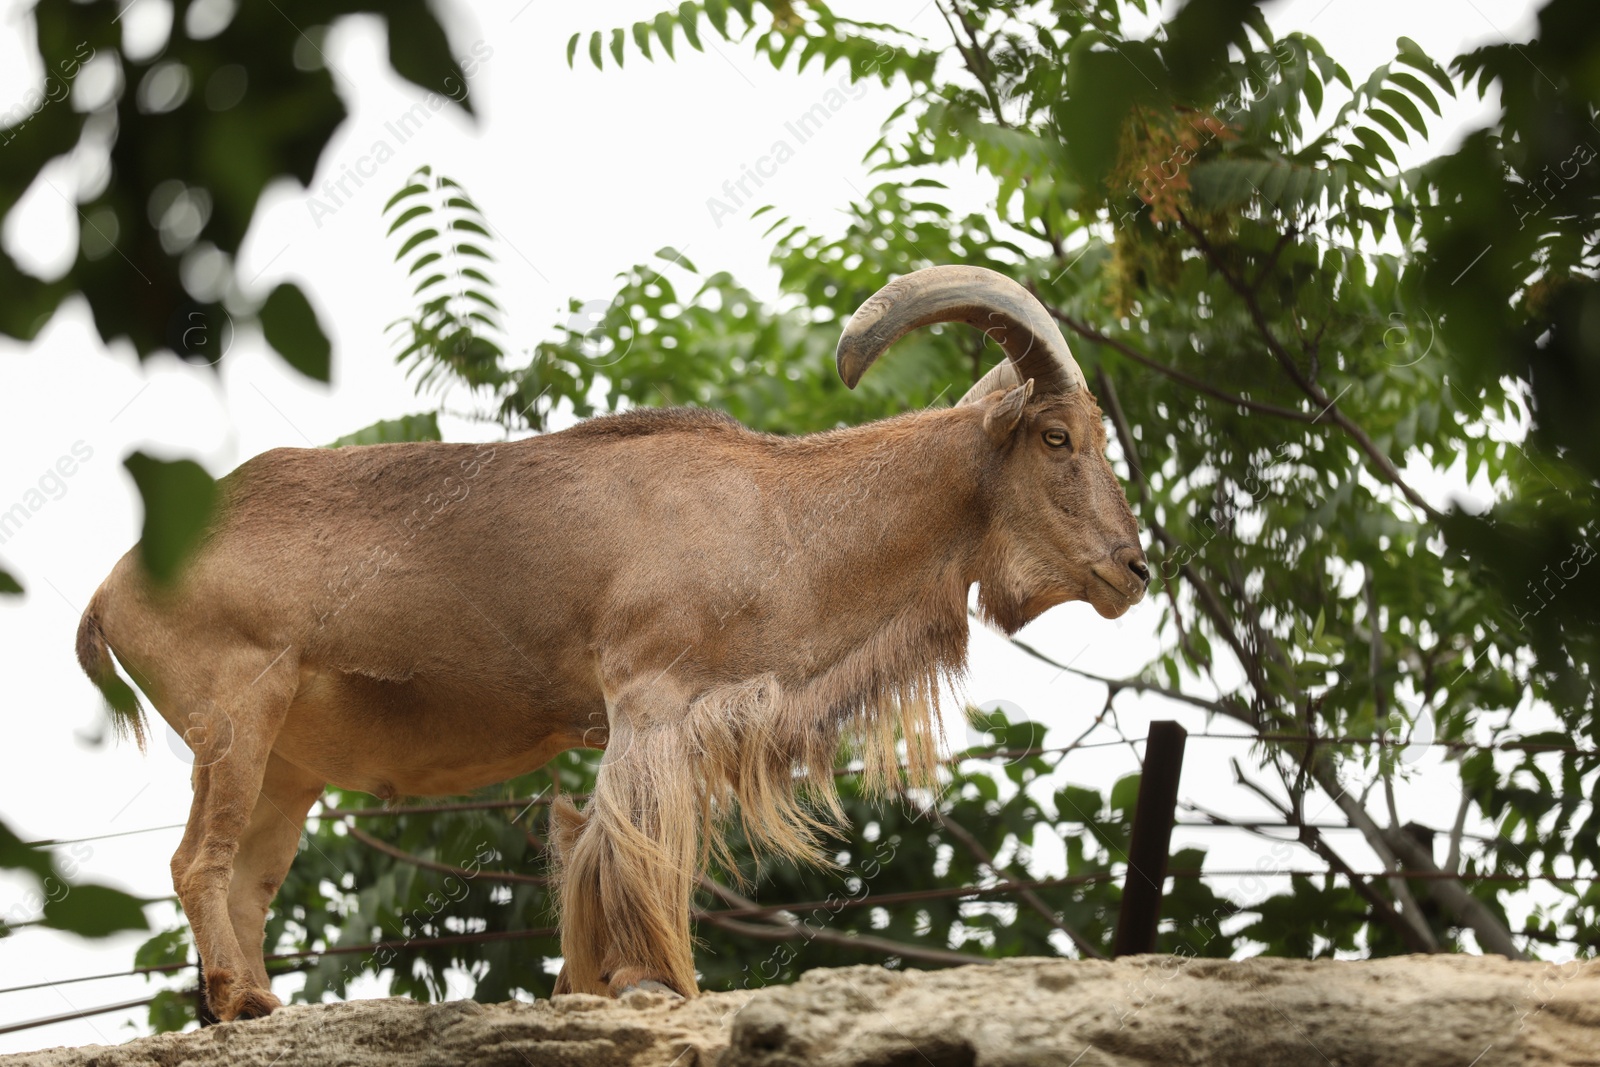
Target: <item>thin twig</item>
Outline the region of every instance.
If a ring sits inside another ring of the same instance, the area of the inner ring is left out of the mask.
[[[1451,872],[1458,872],[1460,868],[1461,848],[1466,818],[1472,801],[1470,790],[1463,789],[1461,795],[1461,800],[1451,829],[1446,860],[1442,868]]]
[[[787,919],[779,914],[769,914],[762,923],[741,922],[714,911],[694,909],[693,914],[696,919],[745,936],[763,940],[796,940],[815,941],[848,947],[863,951],[884,953],[905,958],[945,964],[993,964],[996,960],[941,949],[910,945],[870,935],[847,935],[821,928],[812,929],[797,920]],[[714,887],[713,892],[739,907],[751,909],[752,914],[762,914],[761,905],[701,875],[701,884]]]
[[[1431,896],[1453,914],[1457,921],[1473,930],[1484,949],[1515,959],[1527,958],[1514,943],[1510,930],[1488,908],[1483,902],[1466,891],[1456,873],[1440,871],[1428,850],[1424,849],[1402,829],[1388,831],[1378,826],[1359,803],[1344,789],[1330,760],[1325,757],[1314,762],[1313,772],[1320,786],[1335,802],[1351,823],[1361,828],[1364,836],[1387,866],[1395,866],[1394,859],[1403,860],[1406,870],[1420,870],[1443,876],[1431,888]]]
[[[1123,341],[1093,328],[1050,305],[1045,304],[1051,316],[1085,339],[1107,346],[1126,357],[1200,393],[1234,406],[1288,420],[1315,425],[1316,419],[1313,414],[1254,400],[1228,392],[1188,373],[1160,362]]]
[[[391,845],[363,831],[351,822],[346,822],[347,830],[355,838],[375,850],[414,866],[456,876],[466,880],[478,880],[545,885],[550,883],[549,877],[522,874],[514,872],[482,870],[474,872],[452,865],[425,859]]]
[[[1302,819],[1299,813],[1281,804],[1266,791],[1248,779],[1235,759],[1233,763],[1236,776],[1241,783],[1255,792],[1281,813],[1297,833],[1297,840],[1327,862],[1334,871],[1345,877],[1355,892],[1367,901],[1377,915],[1398,933],[1404,943],[1413,951],[1430,953],[1439,951],[1439,946],[1430,929],[1420,921],[1420,915],[1405,915],[1396,910],[1389,900],[1377,891],[1366,878],[1354,871],[1326,840],[1318,828]]]
[[[1325,415],[1345,432],[1369,458],[1383,478],[1400,490],[1407,499],[1431,519],[1437,520],[1444,517],[1407,483],[1389,456],[1377,447],[1364,431],[1345,415],[1320,387],[1302,372],[1274,332],[1259,301],[1256,288],[1249,286],[1230,269],[1201,230],[1179,209],[1178,216],[1180,224],[1191,236],[1206,259],[1242,300],[1258,333],[1271,353],[1292,381],[1321,409],[1316,417],[1318,421]]]
[[[1230,698],[1226,697],[1221,700],[1211,700],[1189,694],[1135,677],[1117,679],[1080,669],[1052,658],[1031,645],[1012,636],[1008,641],[1023,652],[1045,664],[1107,686],[1114,693],[1125,689],[1137,692],[1151,692],[1210,711],[1236,717],[1236,713],[1224,705]]]
[[[1076,930],[1062,920],[1032,889],[1023,888],[1018,890],[1018,895],[1056,929],[1066,935],[1086,957],[1105,960],[1105,955]],[[935,806],[928,809],[950,835],[962,843],[975,858],[997,878],[1009,877],[996,863],[994,858],[970,831]]]

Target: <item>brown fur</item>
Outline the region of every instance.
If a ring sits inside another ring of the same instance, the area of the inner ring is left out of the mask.
[[[271,1010],[260,944],[266,909],[293,856],[303,817],[326,782],[383,796],[463,793],[535,768],[575,745],[605,748],[594,796],[582,814],[564,799],[551,809],[561,884],[565,991],[613,993],[645,979],[696,992],[688,914],[696,876],[721,840],[716,824],[736,813],[752,842],[791,857],[815,857],[818,830],[839,816],[831,769],[844,741],[880,787],[897,778],[903,740],[914,780],[932,777],[940,682],[959,681],[966,657],[968,588],[979,583],[982,614],[1010,632],[1053,605],[1078,598],[1115,617],[1144,594],[1137,527],[1104,455],[1104,427],[1087,391],[1042,398],[1011,388],[959,406],[796,439],[757,434],[714,412],[652,411],[595,419],[563,433],[491,446],[434,443],[266,452],[225,480],[226,508],[174,591],[155,591],[130,552],[94,596],[79,631],[80,654],[92,678],[110,669],[109,644],[165,719],[195,747],[194,806],[172,870],[222,1018]],[[1040,436],[1055,427],[1071,433],[1072,449],[1049,449]]]

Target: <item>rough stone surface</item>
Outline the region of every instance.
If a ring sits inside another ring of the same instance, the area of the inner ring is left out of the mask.
[[[1551,966],[1463,956],[1418,956],[1363,962],[1256,960],[1235,962],[1147,956],[1110,963],[1028,959],[935,972],[891,971],[869,966],[809,972],[793,986],[706,995],[686,1003],[656,993],[634,992],[617,1001],[580,994],[527,1003],[419,1005],[405,998],[286,1008],[266,1019],[99,1046],[0,1057],[0,1067],[212,1067],[333,1067],[478,1067],[982,1067],[1227,1064],[1236,1067],[1391,1065],[1410,1067],[1600,1065],[1600,960]]]

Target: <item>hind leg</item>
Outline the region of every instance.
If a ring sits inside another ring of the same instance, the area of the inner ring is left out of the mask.
[[[254,981],[260,953],[259,938],[248,954],[242,947],[230,913],[229,896],[240,845],[252,822],[274,742],[293,694],[297,665],[293,656],[252,651],[227,657],[213,682],[214,698],[191,701],[186,708],[191,725],[184,737],[195,751],[194,796],[188,826],[173,861],[174,886],[193,930],[195,943],[205,969],[206,1000],[221,1021],[264,1014],[277,1006],[269,991]]]
[[[263,1016],[282,1004],[271,993],[263,955],[264,926],[270,905],[297,852],[305,816],[324,788],[324,781],[275,755],[270,755],[250,823],[242,836],[234,863],[227,903],[235,936],[249,965],[249,990],[240,996],[240,1016],[247,1017]]]
[[[561,865],[562,949],[566,964],[558,986],[567,991],[617,995],[627,988],[654,982],[688,997],[697,994],[688,912],[698,863],[699,794],[689,746],[679,728],[683,705],[671,706],[638,690],[621,693],[611,709],[610,735],[589,806],[581,816],[568,804],[552,806]]]

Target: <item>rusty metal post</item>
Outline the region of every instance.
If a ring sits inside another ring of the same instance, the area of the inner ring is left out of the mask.
[[[1131,836],[1127,868],[1113,948],[1114,957],[1155,951],[1184,751],[1187,733],[1176,721],[1162,720],[1150,724]]]

